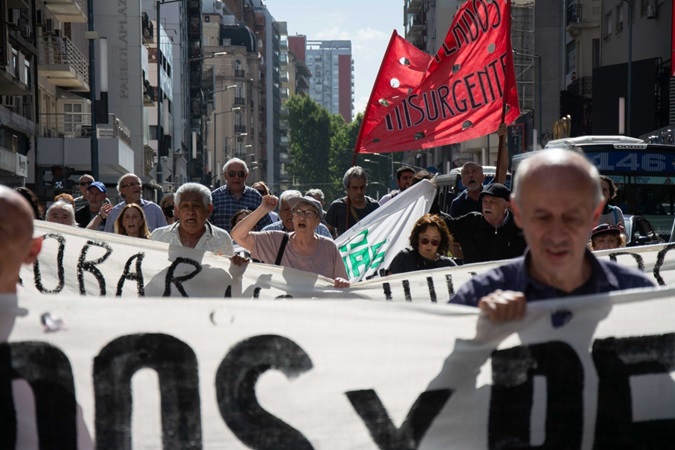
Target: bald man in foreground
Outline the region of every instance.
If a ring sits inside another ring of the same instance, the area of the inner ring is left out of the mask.
[[[19,307],[17,294],[20,268],[25,264],[32,264],[37,258],[42,246],[42,237],[33,238],[33,210],[25,199],[12,189],[0,184],[0,215],[4,220],[0,220],[0,295],[0,343],[6,342],[13,329],[16,317],[26,315],[28,311]],[[0,423],[0,434],[3,447],[30,450],[40,448],[36,418],[34,391],[26,380],[17,378],[10,380],[0,380],[0,383],[11,381],[11,391],[4,386],[0,386],[0,404],[7,406],[12,405],[13,417],[4,416]],[[78,449],[93,449],[93,443],[82,417],[81,409],[78,404],[76,414]],[[2,413],[7,413],[8,409],[4,407]],[[12,401],[7,398],[11,392]],[[50,443],[43,443],[44,447]]]
[[[4,218],[0,223],[0,267],[0,296],[2,296],[2,306],[6,305],[8,296],[16,300],[17,286],[19,278],[19,272],[23,264],[33,264],[41,249],[42,243],[42,238],[33,238],[33,212],[27,201],[20,195],[8,187],[0,185],[0,217]]]
[[[551,149],[537,152],[518,167],[514,181],[515,189],[510,198],[516,224],[522,229],[528,248],[524,256],[474,277],[460,288],[450,302],[479,307],[493,321],[520,319],[524,316],[527,302],[582,295],[588,295],[632,288],[653,287],[654,283],[641,272],[609,261],[599,260],[588,250],[587,243],[592,229],[596,225],[603,208],[603,195],[598,171],[582,154],[567,150]]]

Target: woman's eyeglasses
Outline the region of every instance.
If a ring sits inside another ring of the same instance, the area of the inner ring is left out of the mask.
[[[317,215],[316,211],[312,210],[305,210],[293,209],[292,212],[293,215],[299,216],[307,218],[313,218]]]
[[[431,244],[433,246],[439,246],[441,242],[440,240],[434,239],[431,240],[427,238],[420,238],[419,241],[419,243],[423,245],[427,245]]]

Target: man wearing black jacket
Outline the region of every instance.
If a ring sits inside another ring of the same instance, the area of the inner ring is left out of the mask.
[[[461,244],[465,264],[506,259],[520,256],[524,253],[526,246],[522,231],[514,222],[513,215],[509,210],[510,190],[501,183],[493,183],[484,187],[480,195],[482,206],[482,213],[474,212],[455,218],[444,215],[445,221],[455,240]]]

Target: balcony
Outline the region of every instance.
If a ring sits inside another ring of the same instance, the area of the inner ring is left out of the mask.
[[[37,163],[41,166],[51,166],[55,165],[71,167],[77,170],[91,171],[91,152],[90,148],[92,128],[90,114],[41,114],[40,119],[38,138],[39,157]],[[134,152],[131,147],[130,130],[113,114],[108,114],[108,124],[98,124],[96,128],[97,132],[99,151],[99,170],[101,175],[117,176],[134,170]],[[82,122],[75,122],[68,120],[75,117],[82,118]]]
[[[235,123],[234,128],[234,132],[237,133],[246,133],[246,125],[236,125]]]
[[[415,15],[409,14],[406,21],[405,26],[406,39],[409,39],[411,37],[421,35],[424,31],[425,26],[425,22],[423,17],[421,13]]]
[[[235,97],[234,100],[234,105],[241,106],[245,106],[246,104],[246,99],[243,97]]]
[[[142,12],[142,29],[143,39],[144,43],[148,44],[150,43],[154,43],[154,26],[153,22],[149,20],[149,16],[146,12]]]
[[[581,77],[576,79],[569,84],[567,88],[567,91],[576,95],[588,98],[592,98],[592,77],[589,76],[585,77]]]
[[[155,105],[155,100],[157,95],[156,92],[157,92],[155,87],[151,85],[150,81],[144,78],[143,85],[143,105],[150,107]]]
[[[420,11],[422,9],[423,5],[423,0],[405,0],[404,7],[404,13],[416,13]]]
[[[0,67],[0,95],[13,96],[23,96],[32,94],[32,91],[28,77],[26,77],[26,82],[21,81],[21,74],[15,69],[10,66]]]
[[[87,4],[87,0],[50,0],[43,5],[51,12],[55,19],[59,20],[60,22],[81,23],[87,23],[88,13]]]
[[[583,20],[582,11],[582,4],[573,4],[568,7],[567,10],[566,25],[568,26],[576,24],[581,24]]]
[[[67,37],[53,36],[42,36],[38,43],[38,61],[40,74],[48,79],[53,85],[75,91],[89,92],[89,64],[88,60],[72,42]]]

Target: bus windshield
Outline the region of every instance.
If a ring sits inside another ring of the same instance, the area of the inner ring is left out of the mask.
[[[558,140],[549,142],[545,148],[564,148],[581,150],[598,169],[600,173],[611,178],[618,188],[616,197],[610,203],[620,207],[624,213],[645,216],[651,223],[660,236],[668,240],[675,215],[675,145],[651,144],[638,139],[619,136],[587,136]],[[517,165],[531,153],[518,155],[513,160],[514,171],[517,171]]]

